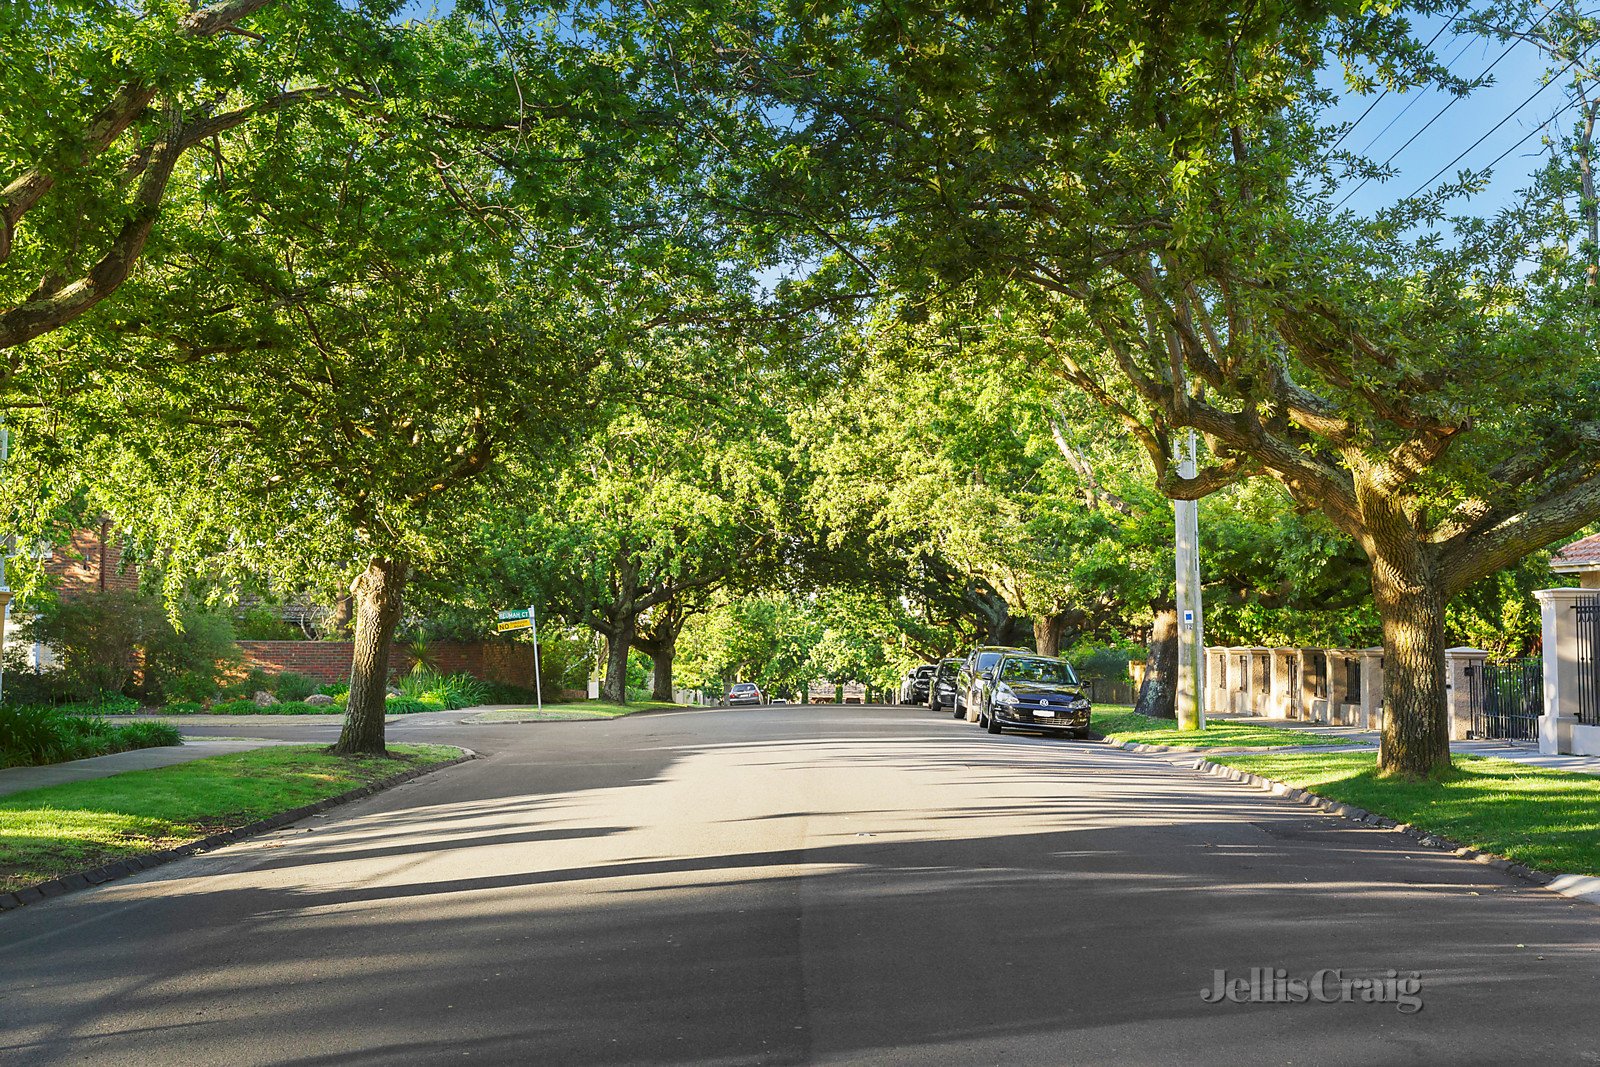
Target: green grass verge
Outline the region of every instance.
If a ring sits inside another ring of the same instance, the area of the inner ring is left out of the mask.
[[[441,763],[461,756],[459,748],[433,745],[392,745],[390,758],[342,758],[328,754],[321,746],[282,746],[206,758],[168,767],[31,790],[0,797],[0,891],[10,891],[132,855],[173,847],[329,797],[416,767]]]
[[[1179,731],[1175,720],[1158,719],[1134,713],[1128,706],[1108,705],[1094,709],[1091,719],[1091,728],[1108,739],[1118,743],[1129,742],[1187,748],[1313,746],[1350,745],[1350,740],[1293,730],[1258,725],[1212,720],[1204,730],[1187,732]]]
[[[646,711],[679,708],[683,706],[671,703],[653,701],[622,705],[597,701],[556,705],[546,704],[542,711],[533,707],[488,711],[475,714],[466,721],[477,723],[557,721],[571,721],[611,719]]]
[[[1439,781],[1414,782],[1377,777],[1373,753],[1287,753],[1279,754],[1209,756],[1213,762],[1248,771],[1442,835],[1465,846],[1499,855],[1548,871],[1600,875],[1600,777],[1549,769],[1507,760],[1455,755],[1453,771]]]

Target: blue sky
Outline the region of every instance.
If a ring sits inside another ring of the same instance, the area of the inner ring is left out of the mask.
[[[1544,56],[1533,46],[1517,42],[1492,71],[1493,82],[1455,103],[1393,160],[1400,174],[1386,182],[1371,181],[1356,191],[1359,179],[1344,183],[1333,202],[1352,192],[1346,207],[1367,214],[1408,195],[1522,104],[1539,86],[1548,65]],[[1413,90],[1405,94],[1392,92],[1378,101],[1341,144],[1381,162],[1418,132],[1446,106],[1452,96],[1439,90]],[[1438,179],[1452,178],[1459,169],[1484,167],[1526,137],[1570,100],[1570,89],[1564,83],[1551,85]],[[1535,134],[1521,147],[1511,152],[1497,167],[1488,188],[1471,199],[1454,201],[1451,213],[1485,215],[1509,204],[1541,162],[1541,135]],[[1446,30],[1432,48],[1461,78],[1476,78],[1508,49],[1505,43],[1470,35],[1458,36]],[[1354,120],[1373,103],[1373,97],[1347,93],[1334,113],[1335,119]],[[1448,21],[1444,16],[1417,19],[1415,34],[1425,42]],[[1576,111],[1568,111],[1549,124],[1547,132],[1568,133]],[[1325,84],[1343,88],[1338,68],[1325,72]]]

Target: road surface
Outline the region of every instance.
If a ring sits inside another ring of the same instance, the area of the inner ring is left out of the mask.
[[[460,741],[486,756],[272,835],[0,916],[0,1063],[223,1064],[445,1063],[600,1064],[1580,1063],[1600,1060],[1600,908],[1569,901],[1451,856],[1413,850],[1405,839],[1103,745],[986,733],[912,708],[786,707],[642,715],[615,721],[472,727],[434,716],[391,729],[393,739]],[[1423,1011],[1405,1015],[1391,1003],[1205,1003],[1216,969],[1244,978],[1257,966],[1305,980],[1326,967],[1363,977],[1421,972]],[[324,728],[246,724],[241,733],[310,739]]]

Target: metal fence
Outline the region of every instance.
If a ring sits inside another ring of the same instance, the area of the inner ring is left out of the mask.
[[[1577,677],[1578,699],[1577,722],[1586,725],[1600,725],[1600,596],[1578,602],[1575,606],[1577,637]]]
[[[1540,656],[1527,659],[1484,664],[1482,668],[1467,667],[1466,671],[1472,714],[1472,733],[1475,738],[1530,741],[1538,739],[1538,720],[1544,709],[1543,665]]]

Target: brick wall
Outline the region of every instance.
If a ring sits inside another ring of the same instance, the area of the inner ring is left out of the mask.
[[[353,658],[353,643],[326,641],[238,641],[245,669],[257,668],[268,673],[295,672],[326,682],[348,681]],[[535,682],[533,646],[524,642],[491,640],[479,642],[435,642],[429,647],[441,673],[465,673],[481,679],[532,688]],[[397,646],[391,659],[391,674],[397,675],[409,672],[413,664],[412,658]]]
[[[138,572],[134,565],[122,566],[122,547],[112,532],[109,522],[102,522],[97,528],[75,531],[67,545],[53,549],[49,558],[43,562],[44,573],[53,579],[62,600],[70,600],[95,593],[109,591],[136,592],[138,585]]]

